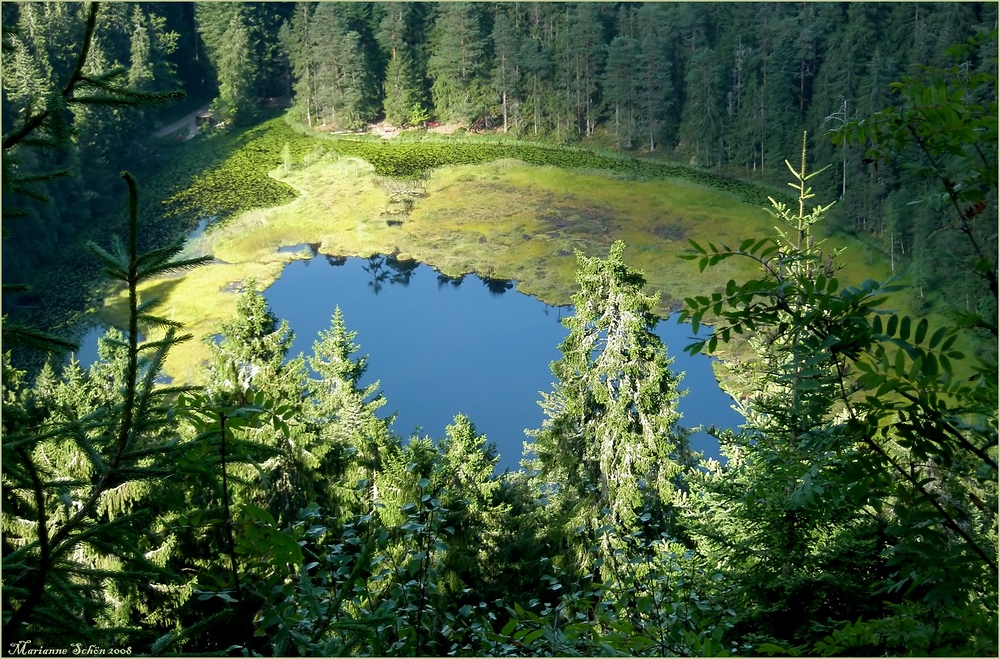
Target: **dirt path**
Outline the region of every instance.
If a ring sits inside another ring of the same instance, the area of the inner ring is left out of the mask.
[[[180,120],[170,124],[154,133],[154,137],[163,137],[183,131],[183,139],[189,139],[197,134],[198,128],[196,121],[197,115],[207,112],[209,108],[208,103],[206,105],[192,112]]]

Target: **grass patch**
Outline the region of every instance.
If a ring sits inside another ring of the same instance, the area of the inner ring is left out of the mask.
[[[204,382],[203,368],[211,355],[206,340],[220,332],[222,321],[232,317],[235,312],[238,292],[246,280],[253,278],[260,282],[273,282],[279,275],[286,262],[294,255],[284,255],[287,260],[262,263],[220,264],[207,265],[177,277],[163,278],[149,282],[140,288],[140,298],[157,297],[161,300],[159,312],[167,318],[185,323],[184,332],[192,334],[194,338],[172,349],[168,354],[164,371],[177,382],[191,383]],[[126,292],[120,291],[107,297],[100,315],[105,322],[121,327],[127,325],[128,302]],[[163,331],[151,331],[148,338],[152,340],[162,338]]]

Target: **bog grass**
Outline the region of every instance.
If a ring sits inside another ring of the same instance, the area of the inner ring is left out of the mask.
[[[447,165],[424,171],[420,177],[403,180],[385,176],[366,160],[334,151],[337,142],[306,138],[273,121],[270,134],[258,130],[212,172],[192,178],[190,187],[173,192],[169,202],[176,207],[180,198],[186,207],[217,209],[221,206],[197,195],[211,194],[220,180],[277,191],[270,196],[251,197],[277,204],[292,197],[282,191],[294,190],[294,199],[270,208],[249,208],[239,189],[227,189],[223,201],[233,214],[188,246],[189,254],[212,254],[218,262],[186,274],[183,278],[152,282],[148,290],[164,299],[160,312],[183,323],[196,339],[171,352],[165,370],[175,381],[196,382],[210,351],[201,337],[215,335],[234,309],[240,283],[252,276],[261,290],[277,279],[285,263],[308,254],[278,253],[279,247],[303,243],[318,244],[320,253],[339,256],[368,256],[381,253],[419,260],[451,276],[475,272],[489,277],[516,280],[518,289],[551,304],[567,304],[575,290],[576,250],[589,255],[605,255],[615,239],[627,242],[626,262],[644,272],[650,291],[660,291],[659,313],[664,316],[681,305],[684,298],[723,290],[728,279],[742,280],[757,274],[752,261],[733,258],[700,274],[695,263],[678,258],[689,248],[689,240],[737,245],[745,238],[773,235],[775,221],[758,205],[746,202],[746,188],[732,185],[723,190],[680,178],[650,178],[620,167],[575,169],[529,163],[508,157],[484,163]],[[857,240],[836,236],[827,239],[830,246],[846,247],[841,281],[856,283],[868,277],[885,278],[888,274],[881,261]],[[121,323],[124,308],[121,295],[111,297],[102,314],[113,323]],[[286,175],[279,153],[286,140],[294,143],[295,164]],[[252,162],[254,171],[235,174],[237,167]],[[265,176],[271,183],[254,183]]]

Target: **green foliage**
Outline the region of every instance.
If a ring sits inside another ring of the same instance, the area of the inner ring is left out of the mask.
[[[206,67],[202,65],[197,75],[214,77],[218,84],[218,94],[212,104],[220,119],[246,124],[261,113],[257,97],[285,93],[288,61],[278,55],[278,30],[289,5],[277,5],[266,3],[212,3],[197,6],[194,13],[194,26],[204,45]]]
[[[52,243],[66,245],[108,235],[104,232],[88,233],[92,209],[121,201],[115,184],[117,159],[127,150],[139,153],[134,143],[143,123],[157,110],[184,97],[184,92],[174,89],[169,67],[159,65],[171,50],[170,38],[157,15],[137,13],[148,19],[146,54],[156,79],[131,80],[128,68],[117,63],[131,59],[127,38],[120,46],[107,37],[114,10],[97,4],[35,3],[10,5],[4,15],[3,50],[3,217],[17,222],[5,223],[4,240],[7,247],[4,264],[5,280],[32,281],[40,290],[32,269],[50,261]],[[40,347],[46,335],[25,333],[26,322],[13,318],[9,347],[23,338]],[[69,270],[76,270],[86,251],[81,250],[61,264]],[[90,161],[87,168],[78,167],[82,158]],[[78,43],[81,49],[66,47]],[[65,210],[72,207],[72,218]]]
[[[728,462],[695,469],[676,410],[678,378],[653,330],[657,298],[644,293],[644,276],[624,264],[624,243],[615,242],[607,259],[579,257],[579,292],[536,443],[535,472],[495,476],[496,450],[461,414],[438,442],[413,436],[405,445],[388,430],[378,385],[360,386],[366,364],[339,310],[314,346],[309,377],[302,357],[286,362],[291,336],[249,280],[234,317],[225,324],[205,391],[156,384],[167,351],[185,338],[139,294],[141,282],[201,264],[180,258],[181,243],[140,251],[139,219],[157,244],[187,219],[289,201],[295,194],[265,174],[283,163],[287,171],[311,144],[280,124],[207,139],[196,160],[166,170],[167,202],[141,206],[130,174],[127,242],[93,250],[104,272],[128,291],[128,329],[107,334],[92,368],[45,366],[31,382],[7,353],[2,361],[4,640],[139,648],[143,651],[323,655],[459,655],[994,654],[997,646],[997,370],[994,350],[968,356],[958,347],[967,329],[997,334],[989,313],[965,314],[946,324],[882,308],[898,281],[840,285],[836,258],[812,238],[830,206],[813,206],[805,155],[792,171],[798,204],[771,199],[778,235],[728,245],[690,243],[701,270],[738,257],[760,265],[761,276],[685,302],[693,325],[713,321],[714,333],[689,349],[713,351],[742,333],[755,357],[734,367],[746,391],[743,430],[720,437]],[[783,95],[799,84],[801,113],[817,41],[788,20],[744,24],[750,48],[711,33],[715,20],[700,8],[569,7],[446,7],[436,14],[435,102],[449,112],[481,117],[501,100],[505,121],[524,127],[524,108],[562,135],[593,133],[607,102],[637,113],[651,150],[676,128],[684,148],[701,161],[727,161],[726,140],[751,134],[749,162],[768,163],[797,116]],[[144,90],[168,68],[162,57],[170,40],[159,21],[136,10],[89,11],[79,60],[56,52],[73,30],[74,11],[47,5],[18,14],[23,35],[4,30],[5,101],[23,104],[4,140],[5,216],[13,193],[40,196],[28,142],[54,147],[70,135],[69,104],[104,107],[76,112],[84,157],[113,149],[115,108],[144,102],[101,67],[115,49],[96,35],[101,24],[128,24],[129,81]],[[973,271],[996,298],[995,226],[983,222],[996,190],[996,168],[981,142],[996,142],[994,82],[983,70],[929,70],[931,82],[907,78],[898,88],[903,102],[869,122],[850,126],[884,166],[916,147],[928,158],[909,174],[938,177]],[[381,176],[413,178],[436,166],[516,158],[533,164],[609,169],[637,177],[680,176],[762,203],[764,189],[697,170],[568,150],[485,142],[413,145],[333,140],[330,149],[371,160]],[[227,98],[252,97],[269,79],[224,58],[265,60],[280,13],[259,5],[205,5],[198,20]],[[340,58],[336,75],[306,93],[322,95],[343,82],[376,23],[387,51],[419,38],[435,12],[332,5],[324,8],[329,58]],[[398,57],[396,101],[420,111],[422,51],[414,47]],[[601,88],[606,41],[614,31],[608,76],[637,62],[644,85]],[[885,62],[865,68],[843,48],[844,86],[864,73],[871,103]],[[683,112],[640,97],[684,80]],[[883,9],[851,6],[845,11],[857,39]],[[724,116],[719,94],[729,63],[743,87]],[[52,348],[57,341],[5,324],[5,334]],[[339,100],[307,98],[306,109],[333,108],[359,89],[342,86]],[[486,85],[482,67],[489,55],[512,60]],[[671,50],[661,31],[668,21],[685,47]],[[996,37],[986,36],[958,49],[963,58]],[[164,337],[140,343],[140,331],[165,330]],[[203,179],[186,176],[206,161],[213,165]],[[495,28],[492,52],[484,38],[491,19]],[[531,35],[517,47],[514,25]]]
[[[365,580],[373,566],[376,551],[385,546],[385,536],[366,537],[362,528],[370,518],[348,523],[336,531],[328,527],[317,506],[313,505],[300,511],[298,518],[286,532],[277,531],[274,520],[261,510],[254,510],[247,520],[248,538],[259,538],[263,544],[246,544],[244,551],[254,559],[251,567],[256,577],[255,584],[265,603],[254,620],[256,636],[266,636],[273,656],[287,656],[293,648],[300,656],[345,656],[371,648],[377,643],[379,627],[391,623],[396,617],[393,611],[361,609],[363,591],[367,590]]]
[[[442,5],[430,35],[433,46],[427,65],[427,75],[432,80],[431,91],[434,107],[434,114],[443,121],[455,121],[470,123],[480,116],[479,109],[481,90],[485,85],[485,69],[486,37],[482,31],[479,5],[461,2]]]
[[[657,298],[643,294],[644,276],[624,265],[624,243],[615,242],[606,260],[578,255],[580,292],[574,296],[575,315],[563,321],[570,333],[560,346],[563,357],[551,365],[557,380],[553,394],[543,394],[542,406],[547,416],[529,448],[537,457],[533,464],[545,494],[570,511],[570,524],[592,525],[594,520],[606,515],[611,525],[627,533],[638,527],[641,510],[647,521],[652,513],[654,529],[670,522],[670,509],[680,501],[681,473],[690,461],[686,435],[677,425],[677,376],[670,370],[665,348],[653,330],[658,319],[653,313]],[[604,544],[605,553],[613,549]]]
[[[345,6],[329,3],[312,6],[302,3],[297,8],[292,20],[283,27],[282,42],[297,78],[295,100],[298,109],[305,115],[310,126],[318,124],[344,129],[357,129],[375,115],[377,89],[372,62],[368,60],[360,35],[343,16]]]
[[[400,126],[407,123],[417,126],[430,117],[425,106],[425,95],[422,83],[422,73],[418,56],[418,45],[416,41],[418,30],[419,8],[409,3],[394,3],[386,5],[385,15],[380,22],[377,35],[380,45],[389,55],[385,73],[383,87],[384,94],[383,105],[386,120],[393,125]]]
[[[336,307],[330,329],[322,332],[313,346],[313,356],[306,361],[318,377],[309,379],[307,400],[303,411],[308,425],[316,438],[310,451],[318,461],[312,467],[327,477],[326,496],[319,499],[326,504],[323,508],[327,513],[347,517],[349,512],[372,514],[378,497],[377,475],[383,470],[384,454],[394,455],[397,441],[388,430],[395,416],[380,418],[376,414],[387,402],[379,390],[378,381],[362,388],[360,381],[367,367],[367,356],[354,358],[359,347],[353,343],[356,332],[348,331],[341,310]]]
[[[5,398],[16,406],[5,409],[4,480],[9,494],[4,503],[4,637],[43,643],[103,642],[130,638],[151,584],[169,584],[173,579],[156,556],[161,551],[170,551],[171,537],[148,533],[151,509],[156,505],[154,484],[170,472],[182,447],[173,435],[168,399],[185,389],[154,386],[168,348],[190,337],[178,335],[172,326],[164,339],[139,346],[138,326],[171,324],[151,313],[156,300],[138,300],[137,287],[145,278],[195,267],[205,259],[177,260],[181,245],[139,254],[137,247],[137,189],[133,177],[123,174],[129,188],[130,211],[129,246],[117,245],[111,252],[92,246],[109,277],[125,284],[129,291],[129,328],[125,342],[111,341],[118,363],[104,383],[95,371],[96,404],[87,400],[87,379],[72,381],[62,394],[57,390],[35,402],[19,384],[15,372],[5,373]]]
[[[253,83],[254,71],[251,66],[250,57],[251,46],[249,33],[241,12],[235,11],[231,16],[229,25],[221,38],[225,45],[217,48],[217,56],[216,67],[219,80],[219,95],[212,107],[221,119],[238,123],[246,123],[253,117],[256,103],[256,90]]]
[[[937,217],[928,248],[948,253],[941,276],[947,281],[957,276],[967,281],[969,273],[992,294],[992,304],[988,295],[976,294],[978,307],[964,310],[964,323],[981,328],[996,338],[997,254],[996,200],[998,131],[997,122],[996,74],[987,69],[973,69],[969,65],[972,58],[995,48],[997,33],[995,27],[991,32],[984,31],[948,49],[947,55],[954,63],[947,67],[920,67],[915,75],[906,76],[889,86],[896,102],[868,118],[846,124],[832,139],[856,142],[866,147],[867,162],[875,168],[897,166],[915,178],[935,181],[936,187],[919,202],[930,205]]]
[[[415,125],[420,125],[428,120],[430,116],[424,106],[418,102],[415,102],[409,106],[406,124]]]
[[[762,277],[742,284],[730,281],[724,294],[687,300],[684,315],[698,323],[710,313],[716,322],[712,337],[689,346],[689,350],[713,349],[736,333],[752,334],[759,362],[744,369],[752,392],[744,405],[749,424],[743,434],[722,443],[731,463],[705,482],[705,524],[695,532],[717,548],[740,577],[753,625],[781,643],[805,643],[816,628],[837,629],[846,622],[857,620],[816,647],[817,651],[887,651],[968,653],[980,647],[979,630],[994,624],[997,614],[994,595],[996,573],[996,368],[981,363],[970,381],[955,379],[953,363],[966,358],[953,348],[958,327],[932,328],[926,319],[917,321],[879,308],[895,285],[868,281],[857,287],[841,287],[834,276],[836,264],[813,244],[810,228],[826,210],[819,206],[806,213],[805,203],[810,197],[803,151],[802,167],[794,173],[800,202],[797,214],[775,202],[775,215],[794,230],[775,239],[745,240],[738,249],[693,244],[690,258],[706,268],[732,257],[750,258],[761,265]],[[881,606],[831,606],[828,602],[850,602],[851,593],[837,591],[860,583],[883,594]],[[837,567],[837,552],[858,551],[863,558]],[[869,563],[867,578],[853,573],[861,559]],[[840,569],[852,573],[851,579],[825,581]],[[789,626],[787,610],[809,613]],[[767,605],[786,620],[766,621]],[[736,516],[750,525],[732,528],[726,520]],[[874,547],[865,547],[866,536],[878,539]]]

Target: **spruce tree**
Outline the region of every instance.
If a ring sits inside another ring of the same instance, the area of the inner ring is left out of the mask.
[[[483,78],[485,62],[486,42],[480,23],[480,11],[474,3],[443,3],[432,31],[431,40],[433,47],[427,66],[428,75],[432,81],[431,91],[436,116],[445,121],[470,122],[475,120],[484,84]]]
[[[454,602],[461,601],[463,592],[470,587],[477,590],[483,586],[499,548],[497,542],[510,509],[509,505],[497,505],[496,496],[501,484],[493,474],[499,458],[495,445],[489,443],[486,436],[477,432],[475,426],[467,416],[458,414],[447,428],[445,437],[440,441],[441,469],[435,480],[442,490],[442,502],[445,509],[444,524],[453,529],[446,539],[447,551],[443,560],[443,581]]]
[[[382,49],[389,55],[383,85],[383,104],[386,121],[397,126],[412,122],[410,117],[418,117],[427,110],[419,64],[416,51],[419,45],[415,43],[418,32],[415,24],[418,19],[416,8],[411,3],[387,3],[385,15],[379,25],[378,39]]]
[[[234,317],[222,325],[222,337],[218,344],[211,343],[212,359],[209,365],[206,389],[209,403],[221,410],[238,410],[247,407],[255,414],[274,415],[276,409],[284,409],[290,414],[301,414],[306,366],[301,356],[285,363],[295,335],[284,321],[279,321],[267,305],[266,299],[256,288],[256,280],[245,281]],[[295,514],[300,506],[309,503],[299,498],[299,490],[310,491],[310,480],[296,462],[298,455],[295,439],[284,426],[253,422],[238,429],[233,423],[234,439],[239,443],[242,459],[259,462],[255,471],[243,465],[234,471],[243,482],[234,491],[237,502],[249,502],[269,508],[274,516],[282,519]],[[261,474],[271,487],[265,488],[255,487]]]
[[[566,30],[563,45],[561,70],[564,76],[563,83],[566,87],[567,96],[574,118],[575,128],[578,134],[589,136],[597,126],[600,104],[600,82],[605,63],[606,51],[600,14],[597,4],[579,3],[566,7]]]
[[[616,36],[608,47],[607,66],[605,71],[604,98],[611,111],[616,141],[622,148],[629,149],[633,147],[638,120],[637,113],[639,102],[639,83],[633,75],[637,67],[637,56],[638,44],[633,38],[625,36]]]
[[[304,114],[308,126],[312,128],[315,115],[315,99],[317,92],[316,72],[318,67],[312,48],[313,39],[311,35],[312,7],[310,3],[300,2],[295,5],[293,16],[282,27],[279,38],[285,56],[290,64],[295,80],[292,86],[293,94],[292,105]]]
[[[624,263],[625,243],[615,242],[606,260],[578,255],[580,291],[573,298],[576,313],[563,321],[570,333],[560,346],[562,357],[551,365],[557,379],[552,394],[544,394],[542,405],[547,417],[528,448],[538,457],[530,464],[537,469],[540,482],[554,488],[548,493],[567,510],[573,525],[603,520],[627,534],[643,526],[640,517],[663,531],[673,523],[673,509],[680,502],[681,474],[691,460],[685,432],[678,425],[678,376],[670,370],[671,361],[654,329],[658,319],[653,312],[658,297],[644,294],[645,278]]]
[[[720,114],[718,106],[718,67],[716,54],[713,48],[701,44],[686,60],[684,76],[685,99],[678,134],[678,148],[690,157],[692,163],[704,165],[717,164],[721,159],[720,146],[721,129]]]
[[[315,468],[325,478],[323,508],[330,514],[345,517],[351,514],[371,514],[380,500],[376,476],[383,469],[383,455],[397,443],[389,428],[395,416],[383,418],[376,415],[387,401],[378,389],[378,381],[362,387],[361,379],[367,368],[367,356],[354,357],[360,346],[353,343],[357,333],[347,330],[341,309],[336,307],[329,330],[322,331],[313,346],[313,356],[306,361],[318,377],[309,379],[309,396],[304,409],[306,418],[316,434],[313,452],[319,460]]]
[[[117,155],[131,136],[114,124],[127,114],[133,117],[183,98],[183,92],[175,90],[138,90],[128,86],[127,69],[114,63],[128,60],[128,41],[109,35],[99,37],[98,29],[108,8],[96,3],[87,7],[73,3],[10,4],[16,12],[13,25],[5,22],[3,36],[4,61],[3,80],[3,212],[5,219],[22,218],[18,223],[8,225],[7,243],[16,242],[19,249],[6,251],[3,270],[20,278],[36,265],[50,261],[50,245],[76,238],[91,219],[91,210],[102,210],[116,192],[113,173],[100,163]],[[10,323],[3,330],[13,340],[20,323]],[[87,151],[91,166],[79,167],[82,151]],[[115,42],[122,42],[123,51],[114,52]],[[72,207],[72,217],[61,211]],[[5,20],[12,15],[5,11]]]
[[[500,12],[495,17],[492,35],[493,55],[496,66],[493,72],[492,86],[499,98],[504,134],[508,131],[512,119],[518,124],[520,99],[518,92],[521,74],[519,64],[521,45],[520,36],[505,13]]]
[[[241,10],[235,10],[230,16],[228,25],[222,35],[215,61],[219,85],[219,94],[213,107],[222,119],[238,123],[248,122],[256,115],[257,101],[257,91],[254,84],[254,74],[251,56],[252,51],[251,34]]]
[[[649,151],[654,152],[659,144],[664,144],[666,137],[666,127],[669,110],[677,105],[673,99],[674,93],[672,78],[672,60],[669,51],[673,39],[666,20],[666,16],[657,5],[648,5],[638,12],[641,40],[638,45],[638,58],[636,76],[641,84],[641,116],[644,120],[646,137]]]

